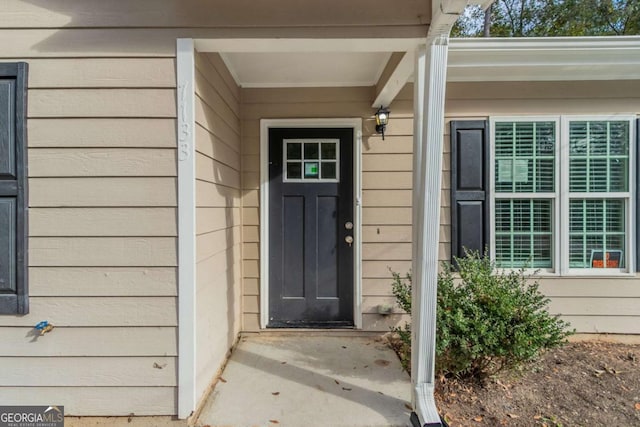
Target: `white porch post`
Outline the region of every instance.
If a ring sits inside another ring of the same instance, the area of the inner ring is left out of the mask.
[[[442,35],[428,40],[428,44],[419,48],[416,56],[414,92],[414,152],[413,227],[414,246],[413,253],[412,338],[412,376],[414,412],[411,419],[413,426],[442,426],[435,404],[434,395],[435,336],[439,237],[440,221],[442,161],[443,154],[444,112],[448,42],[448,36]]]
[[[195,86],[194,44],[192,39],[177,39],[177,69],[178,173],[178,418],[183,419],[189,417],[195,408],[196,401],[195,388],[195,332],[196,328],[195,313],[195,291],[196,269],[195,258],[195,147],[194,120]]]

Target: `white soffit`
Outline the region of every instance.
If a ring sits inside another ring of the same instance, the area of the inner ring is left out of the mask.
[[[611,80],[640,79],[640,36],[621,36],[619,37],[572,37],[550,38],[496,38],[450,39],[447,81],[454,82],[495,81],[547,81],[578,80]]]
[[[377,83],[383,70],[391,55],[390,52],[273,52],[256,53],[252,52],[229,52],[220,54],[239,86],[252,88],[263,87],[333,87],[356,86],[371,86]]]
[[[412,51],[421,43],[425,43],[423,38],[359,38],[291,39],[287,38],[273,39],[197,39],[193,41],[197,52],[215,52],[220,54],[239,85],[243,87],[288,87],[369,86],[376,85],[392,53]]]

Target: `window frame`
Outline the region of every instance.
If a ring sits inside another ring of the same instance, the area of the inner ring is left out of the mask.
[[[559,141],[560,127],[559,116],[535,116],[500,116],[490,117],[489,123],[490,133],[489,179],[490,197],[490,231],[491,235],[490,244],[491,259],[495,260],[496,248],[496,227],[495,211],[496,199],[508,200],[519,199],[548,199],[552,201],[552,232],[553,242],[552,267],[537,269],[530,268],[525,271],[530,272],[538,271],[547,274],[557,274],[557,267],[560,261],[560,249],[557,224],[560,213],[559,169],[560,165],[559,159],[560,153]],[[554,165],[555,170],[554,183],[554,192],[537,193],[533,192],[518,192],[510,193],[504,192],[496,193],[496,187],[495,156],[496,141],[495,134],[496,122],[544,122],[553,122],[555,126]],[[503,268],[508,271],[513,268]]]
[[[496,200],[523,199],[552,199],[552,211],[554,216],[552,220],[553,251],[551,268],[535,269],[531,268],[524,270],[528,273],[536,272],[543,276],[612,277],[635,276],[636,265],[636,225],[634,221],[636,196],[636,134],[635,123],[637,118],[634,114],[626,113],[622,114],[564,115],[489,116],[489,192],[490,230],[491,236],[489,248],[491,259],[496,260]],[[629,125],[629,141],[628,192],[569,193],[569,124],[575,121],[627,121]],[[496,193],[496,122],[539,122],[555,122],[555,145],[554,149],[555,161],[554,192],[548,193],[523,192],[513,193]],[[571,198],[612,199],[625,199],[625,268],[619,269],[569,268],[569,202]],[[513,268],[504,268],[504,270],[513,270]]]
[[[282,175],[283,183],[340,183],[340,140],[336,138],[290,138],[283,140],[283,160]],[[334,163],[336,167],[336,178],[304,178],[304,165],[306,160],[315,160],[318,164],[320,177],[323,163]],[[318,159],[304,159],[304,143],[317,143],[319,148]],[[336,159],[322,159],[321,149],[322,143],[330,143],[335,144],[336,150]],[[302,150],[302,155],[300,160],[294,160],[288,159],[287,148],[288,144],[301,144]],[[301,178],[288,178],[287,173],[287,165],[289,162],[294,163],[301,163],[302,167],[302,173]]]
[[[631,220],[635,217],[636,169],[635,124],[636,116],[632,114],[604,114],[602,115],[569,115],[561,116],[561,130],[562,152],[560,157],[561,161],[561,203],[567,208],[562,210],[562,216],[560,220],[560,226],[563,231],[561,253],[560,276],[635,276],[635,262],[636,256],[635,252],[636,224]],[[570,152],[569,141],[570,123],[576,121],[625,121],[629,123],[628,170],[628,186],[626,192],[569,192],[570,179],[569,172]],[[626,257],[623,253],[625,261],[625,267],[620,269],[608,268],[569,268],[569,244],[570,240],[569,221],[569,204],[571,199],[621,199],[625,201],[625,247]]]

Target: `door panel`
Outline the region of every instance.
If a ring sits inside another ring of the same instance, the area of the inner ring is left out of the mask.
[[[283,235],[283,248],[282,257],[286,260],[287,271],[282,273],[282,280],[283,284],[282,289],[283,298],[304,298],[305,294],[303,285],[304,281],[304,251],[299,249],[304,247],[304,226],[303,222],[304,214],[304,197],[298,196],[286,196],[282,198],[283,208],[282,222],[280,225]]]
[[[337,237],[337,233],[318,233],[317,256],[317,269],[318,273],[317,288],[317,296],[320,298],[339,298],[337,249],[338,245]],[[337,219],[338,206],[339,198],[332,196],[322,196],[317,198],[317,209],[318,213],[317,220],[319,230],[337,230],[338,226]]]
[[[269,134],[269,327],[353,327],[354,266],[353,247],[344,240],[348,236],[353,236],[353,229],[344,228],[347,222],[353,223],[353,129],[299,128],[270,128]]]

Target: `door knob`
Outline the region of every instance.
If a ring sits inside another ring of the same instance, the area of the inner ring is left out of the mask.
[[[352,236],[349,235],[345,237],[345,241],[349,246],[350,247],[351,247],[354,240]]]

